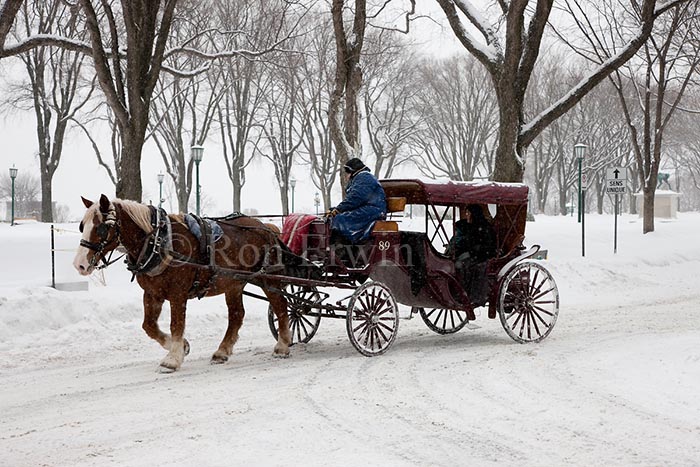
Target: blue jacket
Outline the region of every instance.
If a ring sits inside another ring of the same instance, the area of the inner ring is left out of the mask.
[[[357,243],[367,239],[371,232],[371,228],[376,220],[383,219],[386,215],[386,200],[384,191],[378,181],[367,169],[352,177],[346,189],[346,198],[335,208],[340,212],[332,220],[332,227],[353,243]]]

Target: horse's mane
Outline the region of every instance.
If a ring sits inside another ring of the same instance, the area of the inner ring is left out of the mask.
[[[129,200],[115,199],[111,201],[120,207],[123,211],[127,213],[132,220],[146,233],[150,233],[154,230],[151,224],[151,213],[149,207],[135,201]]]

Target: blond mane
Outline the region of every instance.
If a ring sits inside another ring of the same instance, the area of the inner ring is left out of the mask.
[[[140,203],[129,200],[116,199],[112,200],[113,204],[118,205],[123,211],[127,213],[132,220],[147,234],[152,232],[153,228],[151,224],[151,213],[149,207]]]

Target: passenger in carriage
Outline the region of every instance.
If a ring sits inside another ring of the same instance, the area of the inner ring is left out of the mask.
[[[348,243],[357,244],[362,242],[368,238],[371,232],[371,227],[375,221],[385,218],[387,208],[384,190],[376,178],[359,158],[352,158],[343,166],[343,171],[348,180],[345,199],[335,207],[330,210],[329,214],[331,218],[331,238],[334,243]]]
[[[465,289],[474,303],[479,303],[485,302],[485,269],[486,261],[496,256],[496,232],[484,213],[485,206],[477,204],[471,204],[460,210],[461,219],[455,223],[455,233],[447,246],[446,254],[455,258],[455,267]]]

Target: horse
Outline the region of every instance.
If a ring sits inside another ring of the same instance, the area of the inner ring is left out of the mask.
[[[280,280],[268,274],[259,275],[270,255],[274,255],[277,239],[259,220],[243,216],[219,223],[224,234],[212,247],[209,264],[202,259],[206,255],[199,240],[188,229],[181,215],[165,215],[164,211],[132,201],[117,199],[111,200],[103,194],[97,204],[82,197],[87,211],[80,225],[82,238],[73,263],[79,274],[89,276],[102,263],[109,266],[108,257],[120,244],[126,252],[127,262],[143,292],[144,318],[142,328],[149,337],[157,341],[168,353],[160,363],[161,372],[172,372],[180,369],[185,356],[189,353],[189,343],[184,337],[187,300],[224,294],[228,310],[228,326],[223,339],[211,358],[211,364],[223,364],[230,357],[245,315],[242,296],[246,283],[251,282],[262,288],[279,322],[278,339],[273,351],[273,356],[288,357],[292,337],[290,332],[286,298],[281,294],[282,286]],[[168,224],[167,248],[161,248],[156,256],[155,267],[147,272],[144,267],[144,251],[148,256],[149,245],[167,243],[156,233]],[[160,330],[158,321],[165,299],[170,302],[170,335]],[[153,212],[162,212],[158,226],[153,221]],[[237,274],[225,274],[234,270]]]

